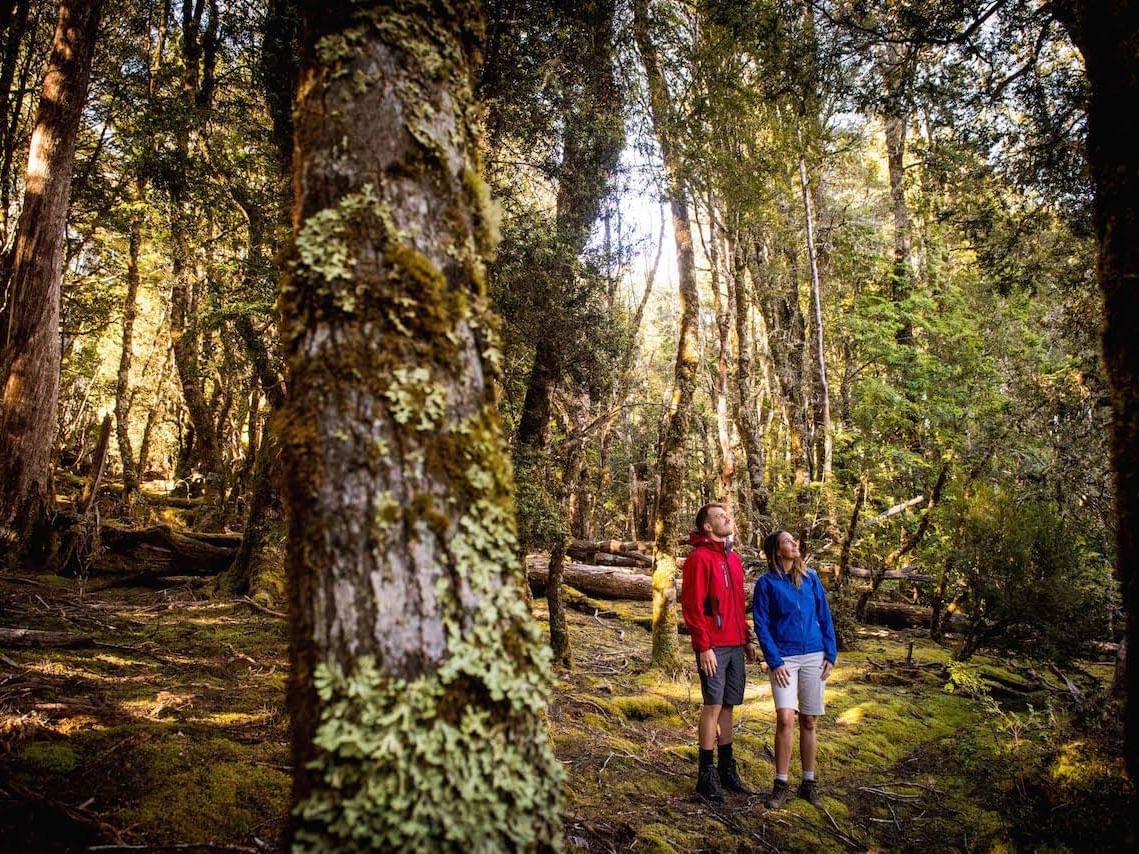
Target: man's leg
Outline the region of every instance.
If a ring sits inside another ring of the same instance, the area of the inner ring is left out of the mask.
[[[734,706],[725,704],[721,706],[718,718],[718,735],[717,742],[719,746],[731,745],[733,738],[732,718]]]
[[[712,752],[717,744],[717,726],[725,708],[719,704],[703,704],[698,725],[700,749]],[[731,708],[727,707],[728,718],[730,723]],[[729,743],[731,739],[729,727],[728,734]]]

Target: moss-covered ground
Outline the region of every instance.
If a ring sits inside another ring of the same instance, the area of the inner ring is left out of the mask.
[[[1123,780],[1116,723],[1102,700],[1112,668],[1091,662],[1065,670],[1081,691],[1082,709],[1076,712],[1058,674],[1043,663],[979,658],[966,668],[949,667],[949,652],[925,638],[877,629],[862,630],[858,650],[843,653],[828,688],[828,714],[819,722],[821,809],[795,799],[784,810],[767,811],[759,794],[710,807],[692,796],[696,765],[695,726],[701,696],[693,668],[671,677],[649,669],[648,604],[605,603],[596,615],[581,598],[568,614],[576,665],[561,672],[549,716],[558,756],[566,767],[565,831],[568,850],[614,851],[1015,850],[1123,850],[1134,845],[1129,786]],[[0,647],[0,851],[82,850],[91,846],[201,846],[201,850],[277,850],[284,822],[290,781],[285,685],[287,662],[285,622],[237,600],[212,600],[204,587],[96,591],[46,576],[0,576],[0,625],[82,633],[97,645],[72,649]],[[742,774],[758,791],[771,786],[774,720],[766,678],[752,667],[744,704],[736,715],[734,743]]]

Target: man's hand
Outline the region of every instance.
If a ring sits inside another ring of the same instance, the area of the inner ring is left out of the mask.
[[[750,664],[755,662],[757,658],[757,648],[756,644],[750,642],[746,644],[745,651],[746,662]]]
[[[700,653],[699,658],[699,667],[706,677],[713,677],[717,671],[718,663],[714,650],[708,649]]]
[[[772,670],[772,674],[776,684],[780,687],[788,687],[790,683],[790,672],[788,667],[784,664]]]
[[[830,674],[833,668],[833,664],[829,660],[824,660],[821,670],[821,681],[826,681]]]

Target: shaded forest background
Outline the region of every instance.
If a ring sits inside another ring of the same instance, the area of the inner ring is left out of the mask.
[[[875,607],[914,615],[962,661],[986,650],[1058,662],[1118,653],[1115,698],[1125,697],[1119,523],[1112,467],[1112,413],[1125,422],[1127,390],[1109,380],[1103,356],[1104,189],[1088,166],[1089,99],[1096,96],[1083,7],[1068,3],[614,2],[405,3],[389,21],[337,3],[326,19],[290,0],[248,3],[219,0],[67,0],[62,10],[91,15],[89,83],[78,118],[58,253],[58,395],[48,428],[30,433],[55,478],[26,488],[25,447],[6,438],[1,530],[14,572],[47,569],[82,583],[216,575],[215,592],[291,612],[301,679],[296,756],[307,756],[329,704],[318,663],[330,648],[350,675],[363,649],[389,677],[412,682],[437,669],[428,594],[404,606],[427,627],[362,642],[331,619],[327,646],[305,653],[297,632],[321,635],[319,610],[285,584],[317,553],[371,549],[373,558],[328,558],[328,589],[353,576],[359,592],[413,580],[425,557],[405,540],[421,524],[441,566],[475,565],[469,587],[497,604],[489,616],[454,582],[473,661],[481,662],[479,619],[500,619],[529,639],[503,684],[517,687],[548,667],[546,641],[519,610],[525,556],[546,573],[553,661],[572,668],[575,652],[559,576],[568,557],[600,564],[612,539],[649,558],[653,666],[672,672],[687,658],[675,618],[675,579],[690,518],[706,500],[729,504],[753,569],[766,532],[791,529],[826,576],[846,644]],[[0,6],[0,229],[6,430],[15,420],[19,355],[37,351],[18,335],[28,298],[20,240],[56,221],[37,214],[35,129],[45,114],[60,5],[5,3]],[[390,419],[372,432],[313,413],[355,381]],[[360,358],[306,357],[323,322],[360,344]],[[402,191],[368,182],[368,162],[423,188],[418,209]],[[356,511],[364,527],[306,540],[297,531]],[[338,441],[343,447],[343,508],[322,503]],[[494,706],[497,688],[461,684],[460,701]],[[385,133],[406,118],[409,155],[384,148]],[[438,237],[439,259],[407,236],[418,227]],[[519,767],[543,766],[545,748],[517,748]],[[373,68],[398,94],[372,104]],[[461,418],[476,456],[441,429]],[[405,531],[404,544],[362,531],[371,525]],[[360,611],[382,624],[386,593]],[[387,60],[368,58],[372,41],[396,46]],[[497,540],[513,504],[518,537]],[[516,843],[554,832],[540,819]],[[370,280],[358,259],[375,256],[382,271]],[[476,559],[452,547],[457,524]],[[300,837],[328,818],[314,806]],[[300,774],[298,799],[322,789]],[[454,403],[467,387],[480,415]],[[440,484],[466,480],[445,502]],[[444,607],[439,636],[455,639]],[[322,581],[298,585],[319,600]]]

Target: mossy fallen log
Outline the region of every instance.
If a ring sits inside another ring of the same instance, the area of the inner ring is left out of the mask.
[[[132,529],[109,526],[102,527],[99,532],[100,548],[90,566],[91,575],[129,575],[133,578],[144,579],[172,576],[204,576],[215,575],[227,568],[232,561],[240,544],[241,536],[237,534],[205,534],[186,531],[177,531],[166,524],[143,529]]]
[[[608,599],[621,599],[639,601],[652,601],[652,585],[650,576],[618,567],[608,567],[576,563],[569,563],[563,570],[564,583],[572,586],[588,595]],[[527,577],[535,596],[544,595],[548,573],[546,560],[538,556],[531,556],[527,561]]]

